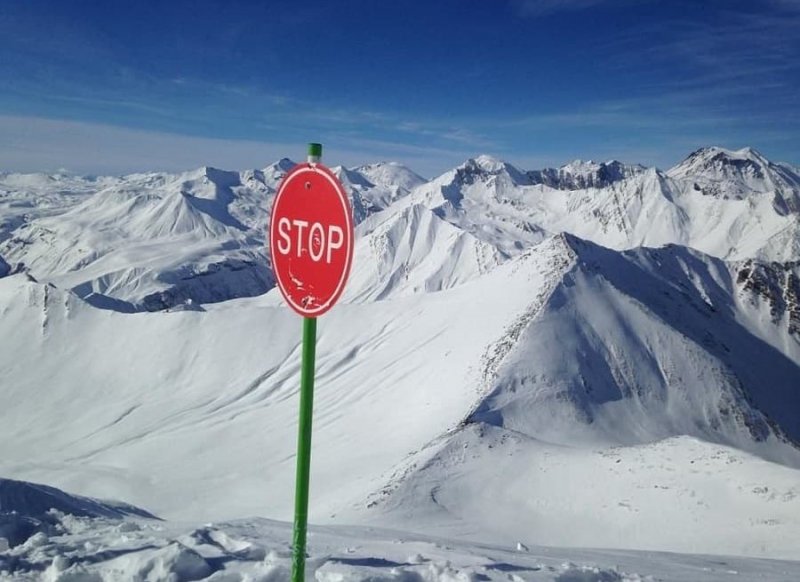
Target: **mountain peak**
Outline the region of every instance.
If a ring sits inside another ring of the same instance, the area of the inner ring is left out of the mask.
[[[480,155],[474,158],[470,158],[454,170],[456,179],[464,183],[472,183],[480,179],[487,179],[491,177],[501,177],[509,181],[515,185],[527,185],[530,183],[526,175],[511,164],[489,155]]]
[[[215,183],[219,186],[229,186],[238,185],[240,180],[239,172],[223,170],[209,166],[205,166],[203,169],[203,175],[211,181]]]
[[[708,146],[697,149],[684,159],[676,168],[684,166],[699,167],[704,165],[721,164],[741,165],[744,163],[751,162],[759,165],[768,166],[772,164],[763,155],[754,148],[748,146],[737,150],[733,150],[717,146]]]
[[[285,157],[269,165],[267,168],[274,171],[278,171],[287,172],[293,168],[297,164],[292,160]]]
[[[376,186],[362,174],[357,168],[349,169],[341,165],[329,168],[346,186],[359,186],[366,189],[373,188]]]
[[[383,161],[359,166],[353,169],[377,186],[390,190],[395,190],[406,193],[426,182],[426,180],[404,165],[396,162],[388,162]]]
[[[576,159],[556,169],[548,168],[528,172],[528,177],[533,184],[542,184],[559,190],[578,190],[588,188],[604,188],[615,182],[623,180],[646,171],[645,167],[637,164],[633,165],[627,165],[615,160],[599,163],[592,160],[587,161]]]
[[[292,160],[284,157],[277,161],[270,164],[258,173],[264,178],[269,181],[277,183],[283,176],[285,174],[298,164]]]
[[[288,158],[285,157],[268,165],[262,170],[263,174],[275,177],[276,176],[284,174],[297,165],[297,163]]]
[[[752,157],[763,157],[760,152],[749,146],[745,147],[735,151],[734,154],[741,156]]]
[[[362,170],[376,170],[386,168],[393,168],[408,169],[398,162],[392,161],[381,160],[381,161],[365,164],[364,164],[353,169]]]
[[[503,161],[490,155],[483,154],[471,159],[467,163],[471,162],[475,165],[488,172],[495,173],[502,171],[506,165]]]
[[[581,170],[594,169],[601,165],[593,160],[584,160],[577,158],[561,166],[562,169]]]
[[[788,167],[784,165],[774,164],[752,147],[746,147],[736,150],[732,150],[716,146],[697,149],[678,165],[669,170],[668,175],[674,179],[691,181],[694,190],[705,195],[726,199],[742,200],[755,196],[769,194],[773,195],[773,206],[779,214],[783,215],[800,210],[800,177]]]

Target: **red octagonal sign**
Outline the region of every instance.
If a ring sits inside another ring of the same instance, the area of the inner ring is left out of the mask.
[[[330,170],[321,164],[297,164],[284,178],[274,199],[270,223],[270,251],[273,269],[279,287],[285,299],[296,312],[305,317],[316,317],[331,309],[343,291],[351,268],[353,249],[353,229],[351,207],[342,184]]]

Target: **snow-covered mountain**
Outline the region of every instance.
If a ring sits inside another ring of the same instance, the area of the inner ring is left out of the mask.
[[[721,258],[735,260],[755,257],[766,260],[785,261],[800,259],[800,213],[792,211],[792,202],[800,193],[793,185],[800,177],[777,165],[765,165],[764,174],[768,178],[757,184],[731,181],[730,189],[749,194],[736,197],[709,196],[694,186],[703,176],[685,172],[687,161],[666,173],[654,168],[629,167],[628,177],[610,181],[606,187],[577,188],[536,184],[524,173],[510,165],[487,157],[472,160],[418,188],[411,197],[435,210],[440,216],[511,254],[538,242],[544,233],[568,232],[615,249],[678,244],[694,248]],[[775,199],[787,201],[785,205],[776,205]]]
[[[800,424],[793,411],[800,410],[796,362],[800,361],[800,344],[789,315],[778,315],[766,331],[762,326],[763,316],[774,311],[768,300],[746,284],[737,284],[736,269],[679,245],[617,253],[565,234],[558,239],[566,266],[555,275],[558,284],[534,307],[537,315],[505,336],[517,340],[499,364],[493,362],[488,392],[469,419],[497,425],[550,442],[606,442],[628,444],[653,441],[683,433],[748,449],[751,442],[787,436],[800,443]]]
[[[342,302],[319,322],[311,521],[320,524],[377,525],[481,542],[725,553],[798,559],[793,543],[800,533],[800,239],[794,171],[747,150],[706,149],[667,172],[617,163],[571,163],[556,171],[527,172],[485,155],[426,182],[402,166],[384,163],[336,170],[350,193],[358,225],[352,275]],[[291,519],[301,324],[272,286],[264,239],[272,196],[291,162],[283,160],[262,170],[229,172],[207,168],[181,174],[140,174],[117,179],[0,175],[0,299],[1,375],[0,476],[55,486],[93,498],[124,500],[168,520],[206,521],[263,515]]]
[[[604,188],[612,184],[629,178],[643,172],[646,168],[640,165],[627,165],[615,160],[599,163],[592,161],[575,160],[557,169],[549,168],[526,172],[532,184],[543,184],[552,188],[566,190],[577,190],[589,188]]]
[[[409,193],[414,188],[425,180],[401,164],[383,162],[349,169],[339,166],[332,168],[333,173],[337,176],[351,195],[351,199],[355,223],[359,223],[368,216],[386,208],[391,204]]]
[[[207,303],[264,293],[275,284],[269,266],[265,238],[272,198],[283,175],[295,164],[285,158],[261,170],[230,172],[208,167],[181,174],[139,174],[116,178],[84,179],[71,177],[7,174],[0,176],[0,208],[5,209],[0,227],[0,275],[24,270],[35,278],[69,289],[99,307],[128,311],[159,310],[189,303]],[[357,223],[401,197],[422,179],[399,164],[377,164],[365,167],[364,173],[341,168],[337,171],[350,190]]]
[[[391,206],[399,213],[420,214],[408,207],[420,205],[491,249],[478,252],[488,263],[466,268],[480,271],[532,247],[550,235],[565,231],[614,249],[680,244],[729,260],[758,259],[783,262],[800,260],[800,213],[795,212],[800,194],[800,177],[787,165],[773,164],[750,148],[732,152],[715,147],[697,151],[667,173],[614,161],[605,163],[575,161],[560,168],[525,172],[486,155],[472,160],[428,182],[399,164],[389,163],[334,169],[350,192],[356,223]],[[271,200],[280,178],[294,164],[286,158],[261,170],[230,172],[206,168],[178,175],[144,174],[113,178],[0,174],[0,274],[25,270],[37,279],[71,289],[97,306],[130,311],[163,309],[187,303],[206,303],[263,293],[273,286],[264,239]],[[456,274],[453,282],[426,283],[425,290],[446,288],[465,277]],[[386,216],[378,222],[399,220]]]
[[[781,214],[796,213],[800,210],[800,177],[795,169],[779,164],[772,163],[757,151],[749,147],[734,151],[716,147],[698,149],[681,163],[670,170],[669,175],[676,179],[692,181],[693,189],[705,195],[737,200],[743,200],[755,197],[770,197],[775,210]]]
[[[242,189],[239,173],[204,168],[176,176],[160,174],[133,175],[84,197],[82,201],[60,214],[37,218],[21,225],[3,244],[2,255],[15,270],[25,269],[34,277],[74,291],[96,305],[133,310],[140,306],[150,310],[161,309],[192,299],[198,302],[209,302],[238,295],[253,295],[263,292],[271,286],[271,275],[255,237],[237,216],[248,213],[247,203],[258,189]],[[242,213],[231,206],[242,200]]]

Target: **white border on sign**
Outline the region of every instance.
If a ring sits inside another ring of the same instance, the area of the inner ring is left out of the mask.
[[[309,310],[295,303],[283,287],[280,277],[276,276],[276,281],[283,297],[297,312],[309,317],[322,313],[331,308],[334,301],[338,300],[349,277],[352,261],[352,249],[354,234],[352,219],[352,213],[347,195],[331,171],[324,166],[300,165],[299,169],[291,171],[282,183],[277,193],[270,219],[270,253],[272,260],[273,274],[275,270],[275,252],[273,247],[272,226],[273,218],[278,212],[283,192],[295,178],[307,172],[321,173],[333,187],[338,196],[346,219],[347,237],[346,255],[347,259],[338,284],[330,299],[313,310]]]

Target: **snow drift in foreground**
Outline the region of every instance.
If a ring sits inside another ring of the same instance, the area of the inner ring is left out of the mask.
[[[29,489],[26,503],[10,507],[30,507],[43,501],[32,492],[38,491],[79,509],[77,515],[54,509],[47,513],[52,529],[38,532],[8,550],[0,547],[0,580],[46,580],[50,582],[124,582],[132,580],[204,580],[286,582],[291,574],[291,525],[261,518],[195,525],[163,522],[152,519],[88,516],[84,510],[94,502],[37,485],[17,483],[15,487]],[[793,562],[629,551],[571,550],[531,546],[518,542],[511,545],[478,544],[373,527],[340,526],[311,527],[306,571],[307,579],[322,582],[373,582],[380,581],[433,582],[500,581],[509,582],[654,582],[659,580],[701,582],[730,579],[784,581],[800,577],[800,564]]]
[[[0,478],[0,536],[8,546],[13,547],[21,544],[37,533],[51,533],[59,531],[58,520],[53,518],[58,514],[67,514],[78,517],[97,518],[101,517],[121,519],[127,516],[156,518],[145,510],[117,502],[105,502],[89,498],[67,494],[57,489],[43,485]]]

